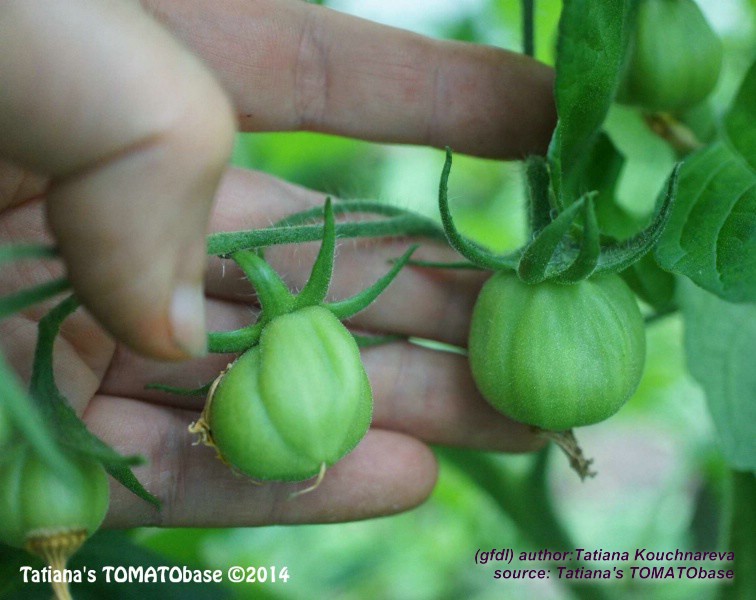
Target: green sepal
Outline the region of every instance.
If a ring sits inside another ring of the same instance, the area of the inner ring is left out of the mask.
[[[555,278],[558,282],[567,283],[575,283],[589,277],[595,271],[600,255],[600,236],[592,194],[588,194],[584,203],[583,218],[583,232],[578,255],[570,266]]]
[[[572,204],[561,213],[547,226],[539,232],[533,240],[525,247],[517,269],[518,275],[522,281],[531,284],[542,282],[547,278],[549,267],[554,265],[557,251],[562,241],[585,204],[587,196],[582,196],[579,200]]]
[[[598,264],[595,273],[620,272],[644,256],[658,241],[669,219],[677,192],[680,169],[683,163],[677,163],[667,181],[664,197],[651,222],[645,229],[626,241],[602,246]]]
[[[445,234],[450,245],[472,263],[482,268],[496,270],[515,270],[520,256],[517,252],[504,255],[495,255],[482,246],[463,236],[456,227],[450,212],[448,201],[448,180],[452,163],[452,150],[447,146],[445,163],[442,172],[439,188],[439,208]]]
[[[50,426],[43,417],[42,413],[22,387],[16,376],[0,354],[0,408],[3,412],[3,416],[9,420],[10,428],[10,439],[5,441],[14,442],[14,435],[22,438],[33,447],[39,457],[51,467],[62,473],[66,473],[71,468],[61,451]]]
[[[535,234],[546,227],[551,221],[552,210],[558,209],[550,184],[550,179],[547,162],[542,156],[529,156],[525,164],[526,176],[526,192],[528,200],[530,232]]]
[[[210,332],[208,335],[208,351],[214,353],[239,353],[244,351],[258,343],[263,328],[268,319],[263,319],[262,315],[255,324],[239,329],[233,331],[219,332]]]
[[[144,389],[161,391],[177,395],[191,397],[202,397],[207,395],[211,388],[211,387],[214,380],[196,388],[185,388],[155,383],[147,384]]]
[[[59,445],[68,448],[74,452],[86,455],[101,462],[109,474],[137,496],[157,506],[161,505],[159,500],[145,489],[131,471],[132,466],[144,464],[145,460],[138,456],[122,456],[89,431],[57,387],[53,371],[53,346],[63,321],[79,307],[79,303],[75,296],[69,296],[50,311],[39,321],[39,330],[30,385],[30,395],[37,404],[43,417],[53,430]]]
[[[468,261],[448,262],[443,262],[420,260],[411,260],[406,264],[409,266],[415,266],[419,267],[456,270],[485,270],[481,267]]]
[[[318,305],[325,300],[332,276],[335,250],[335,224],[332,203],[330,198],[326,198],[324,210],[324,223],[322,244],[308,280],[304,287],[294,300],[294,310],[308,306]]]
[[[0,263],[31,258],[57,258],[58,254],[57,249],[53,246],[38,244],[13,244],[0,247]]]
[[[243,250],[232,254],[231,258],[238,264],[255,289],[261,306],[269,319],[290,312],[294,305],[294,297],[276,271],[255,251]]]
[[[368,348],[400,341],[407,341],[409,336],[395,334],[387,335],[362,335],[351,332],[359,348]]]
[[[70,288],[70,282],[65,278],[59,278],[30,288],[24,289],[0,298],[0,320],[5,318],[32,305],[36,304],[54,296]]]
[[[371,286],[354,296],[350,298],[336,302],[323,304],[340,320],[344,320],[354,315],[368,307],[390,284],[409,260],[411,256],[420,245],[415,244],[408,249],[401,258],[399,258],[388,272]]]

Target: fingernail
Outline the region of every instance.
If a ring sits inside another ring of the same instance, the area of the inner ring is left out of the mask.
[[[170,310],[170,315],[173,339],[178,346],[189,355],[195,357],[201,357],[207,355],[207,342],[204,307],[204,291],[202,285],[180,284],[174,289]]]

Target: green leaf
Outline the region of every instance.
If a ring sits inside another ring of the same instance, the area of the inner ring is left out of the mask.
[[[748,163],[752,169],[756,170],[756,60],[751,66],[742,83],[739,91],[725,119],[725,130],[728,138],[734,150],[738,152]]]
[[[731,519],[729,535],[729,543],[724,547],[734,552],[735,560],[733,565],[736,576],[731,584],[722,586],[720,598],[724,600],[740,600],[749,598],[756,587],[756,571],[752,568],[756,561],[756,498],[756,477],[751,473],[733,471],[731,484],[732,496]]]
[[[667,226],[656,249],[656,256],[661,268],[687,276],[700,286],[731,302],[756,301],[756,173],[735,153],[726,145],[720,141],[693,154],[684,163],[681,171],[677,197]]]
[[[62,322],[79,307],[79,303],[75,296],[69,296],[49,312],[39,323],[39,329],[30,386],[30,392],[44,418],[54,432],[60,445],[67,447],[78,453],[85,454],[101,462],[110,475],[139,497],[158,506],[160,502],[145,489],[133,474],[130,467],[134,465],[143,464],[144,460],[138,456],[126,457],[120,455],[90,432],[78,417],[58,388],[54,378],[53,367],[53,346]]]
[[[662,314],[674,309],[675,283],[675,276],[668,272],[661,269],[656,262],[652,253],[648,253],[619,274],[636,295],[654,308],[657,313]]]
[[[726,460],[733,469],[756,472],[756,370],[753,365],[756,354],[756,305],[728,303],[682,279],[680,299],[685,323],[685,345],[688,367],[692,375],[700,382],[706,393],[709,406]]]
[[[567,206],[581,195],[576,188],[577,178],[583,163],[589,155],[596,135],[612,103],[618,84],[627,44],[632,1],[628,0],[565,0],[560,21],[557,53],[555,95],[559,122],[549,152],[552,169],[553,184],[558,197]]]

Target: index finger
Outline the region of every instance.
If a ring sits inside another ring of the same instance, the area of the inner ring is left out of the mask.
[[[214,69],[235,102],[242,127],[249,131],[282,130],[311,130],[383,142],[411,143],[453,148],[458,151],[486,157],[509,158],[545,152],[556,118],[552,92],[553,70],[525,56],[487,46],[435,40],[302,2],[219,0],[210,4],[204,0],[143,0],[148,9],[194,49]]]

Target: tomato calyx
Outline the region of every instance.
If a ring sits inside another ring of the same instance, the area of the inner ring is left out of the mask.
[[[598,192],[590,191],[568,202],[553,190],[549,168],[545,159],[535,156],[529,158],[526,166],[531,235],[530,241],[520,248],[507,254],[497,255],[461,234],[457,229],[451,214],[448,201],[448,183],[452,162],[452,151],[447,146],[446,157],[439,188],[439,207],[445,232],[450,245],[475,266],[496,271],[515,271],[522,281],[533,284],[551,280],[567,284],[576,283],[594,275],[620,272],[642,258],[657,242],[670,216],[679,177],[680,163],[675,167],[667,182],[663,200],[646,228],[629,239],[619,242],[600,233],[595,213],[594,200]]]
[[[256,290],[262,311],[256,322],[246,327],[230,332],[214,332],[209,335],[209,351],[223,353],[242,352],[258,343],[264,327],[274,318],[311,306],[322,306],[331,312],[340,320],[347,319],[368,307],[390,284],[409,260],[419,245],[413,245],[399,258],[395,260],[390,270],[371,286],[350,298],[334,302],[324,302],[332,278],[336,239],[334,213],[331,200],[327,197],[324,209],[324,227],[321,247],[307,282],[298,295],[292,294],[275,270],[266,262],[260,249],[239,250],[229,255],[240,267]]]
[[[209,386],[183,392],[194,393],[207,390],[207,399],[200,417],[189,426],[189,432],[198,436],[197,443],[214,448],[218,457],[233,470],[257,482],[278,481],[298,482],[314,479],[314,483],[291,497],[312,491],[320,485],[327,470],[356,446],[368,430],[372,416],[372,392],[360,357],[358,341],[341,322],[367,307],[383,292],[408,262],[417,245],[410,247],[377,282],[353,297],[333,302],[325,302],[333,272],[336,238],[334,211],[329,198],[325,202],[322,244],[307,282],[298,294],[292,293],[278,274],[265,259],[261,248],[237,250],[227,255],[239,266],[255,289],[261,309],[256,322],[235,331],[210,334],[210,351],[241,353]]]

